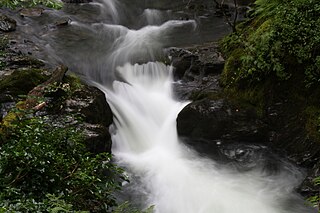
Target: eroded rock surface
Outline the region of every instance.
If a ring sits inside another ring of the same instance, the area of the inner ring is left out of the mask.
[[[14,19],[10,18],[7,16],[1,13],[0,14],[0,31],[7,32],[14,31],[16,28],[16,21]]]

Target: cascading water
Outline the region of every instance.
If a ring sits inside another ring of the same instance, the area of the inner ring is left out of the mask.
[[[312,213],[316,211],[305,206],[302,199],[294,193],[294,188],[300,183],[301,173],[288,164],[282,163],[280,172],[273,174],[258,166],[248,171],[241,172],[200,156],[182,143],[179,139],[176,129],[176,118],[179,112],[187,103],[176,100],[172,91],[173,82],[172,68],[156,60],[164,57],[163,48],[206,40],[209,33],[195,33],[206,28],[199,21],[187,20],[179,20],[180,11],[169,10],[170,2],[176,6],[183,5],[187,1],[173,1],[105,0],[96,0],[90,3],[78,6],[69,6],[63,11],[55,13],[51,11],[46,13],[49,20],[59,16],[65,16],[73,20],[68,27],[39,32],[37,37],[28,38],[45,47],[51,58],[45,60],[58,63],[62,62],[82,76],[89,82],[102,90],[105,94],[114,114],[114,124],[110,127],[113,143],[113,153],[118,164],[126,168],[132,180],[125,187],[134,197],[133,202],[142,207],[153,205],[156,213]],[[33,19],[26,19],[19,22],[26,34],[29,25],[33,25],[33,29],[41,29]],[[154,26],[139,26],[145,22]],[[157,8],[164,8],[160,12]]]
[[[133,186],[136,196],[146,196],[145,206],[154,205],[155,212],[160,213],[262,213],[301,213],[314,212],[301,205],[295,203],[303,202],[291,194],[299,180],[294,177],[289,177],[290,173],[282,172],[274,176],[269,176],[263,171],[258,169],[241,174],[231,170],[219,168],[215,162],[200,157],[185,146],[179,141],[176,130],[176,118],[178,113],[187,104],[174,100],[172,92],[172,82],[171,68],[159,62],[151,62],[141,65],[136,65],[127,64],[117,69],[124,82],[115,81],[111,89],[98,85],[106,94],[109,103],[114,113],[113,140],[113,152],[119,164],[125,167],[140,180],[139,185]]]

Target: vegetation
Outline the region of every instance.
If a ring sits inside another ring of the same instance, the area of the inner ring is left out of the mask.
[[[95,155],[88,152],[85,146],[80,130],[73,127],[61,127],[53,124],[48,117],[35,117],[31,114],[27,112],[22,112],[17,118],[6,130],[6,135],[2,137],[2,143],[0,149],[0,212],[72,212],[77,211],[82,212],[86,211],[95,212],[109,212],[116,204],[115,200],[112,193],[120,187],[120,181],[122,177],[120,169],[116,167],[110,162],[111,156],[106,153]]]
[[[305,129],[308,139],[316,143],[320,143],[320,103],[319,99],[320,91],[320,19],[320,2],[317,0],[293,0],[289,1],[275,0],[256,0],[254,8],[249,13],[250,17],[246,21],[237,24],[236,31],[225,37],[220,44],[221,50],[227,59],[221,79],[221,83],[225,86],[225,93],[242,101],[256,106],[258,112],[262,115],[270,104],[280,102],[284,100],[291,104],[286,111],[288,115],[297,116],[305,123]],[[314,205],[319,207],[319,195],[315,195],[309,199]],[[319,176],[315,180],[315,184],[319,186]]]
[[[320,191],[319,193],[309,198],[308,200],[314,207],[318,207],[319,209],[320,205]],[[316,186],[320,186],[320,177],[318,177],[314,179],[314,183]],[[319,211],[320,213],[320,208]]]
[[[222,50],[228,58],[227,65],[223,78],[223,83],[227,86],[249,84],[255,84],[271,77],[277,80],[286,80],[298,76],[303,79],[307,88],[318,85],[320,81],[320,19],[318,18],[320,14],[320,2],[316,0],[301,0],[285,1],[275,0],[271,1],[267,0],[257,0],[255,10],[251,19],[237,26],[237,33],[233,33],[225,38],[221,43]]]
[[[5,7],[13,9],[17,7],[32,7],[37,5],[41,5],[52,8],[56,9],[60,9],[62,6],[62,2],[59,0],[1,0],[0,3],[0,7]]]

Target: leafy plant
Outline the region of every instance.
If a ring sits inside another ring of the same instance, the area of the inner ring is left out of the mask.
[[[62,6],[62,2],[59,0],[1,0],[0,3],[0,7],[5,7],[13,9],[17,7],[31,7],[39,5],[41,5],[52,8],[56,9],[60,9]]]
[[[20,114],[24,116],[18,116],[16,121],[11,125],[7,131],[10,134],[5,139],[0,149],[0,211],[9,212],[58,212],[58,210],[63,210],[63,212],[86,211],[97,212],[108,212],[112,207],[117,205],[113,193],[120,188],[120,182],[122,178],[122,170],[112,164],[110,154],[106,153],[95,155],[87,152],[81,132],[81,131],[71,126],[67,127],[61,127],[53,124],[48,117],[34,117],[29,113]]]
[[[231,78],[223,78],[226,85],[238,84],[242,82],[251,83],[256,83],[267,78],[274,78],[280,80],[287,80],[294,76],[304,79],[306,88],[316,85],[320,82],[320,19],[318,18],[320,14],[320,2],[316,0],[271,1],[267,0],[256,0],[255,17],[242,24],[238,25],[238,33],[234,33],[224,38],[221,44],[222,50],[227,57],[234,55],[241,49],[242,55],[230,68],[234,74]]]
[[[310,197],[309,199],[308,197],[308,201],[315,207],[319,208],[320,206],[320,191],[319,193],[315,195]],[[314,183],[316,186],[320,186],[320,177],[316,177],[313,182],[314,182]],[[320,208],[319,211],[320,213]]]

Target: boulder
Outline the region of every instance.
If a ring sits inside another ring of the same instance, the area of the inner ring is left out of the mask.
[[[232,106],[223,99],[213,100],[205,99],[194,102],[185,107],[179,114],[177,120],[177,131],[180,136],[191,138],[200,138],[206,140],[210,140],[239,141],[257,143],[266,143],[269,139],[268,127],[261,121],[253,110]]]
[[[76,77],[72,75],[67,77],[64,81],[65,87],[70,87],[70,91],[65,92],[60,89],[49,95],[51,98],[51,103],[48,103],[53,106],[48,110],[48,114],[56,116],[51,117],[63,126],[73,125],[80,129],[84,134],[86,145],[89,151],[96,154],[103,152],[107,152],[111,153],[111,137],[108,128],[113,122],[113,114],[106,100],[104,93],[92,86],[85,85]],[[69,117],[69,120],[65,120],[66,117]]]

